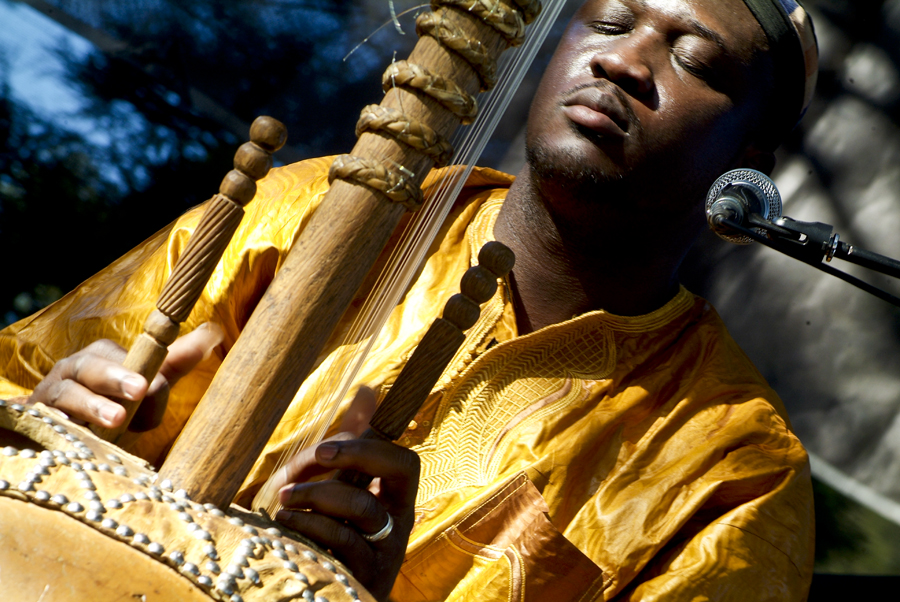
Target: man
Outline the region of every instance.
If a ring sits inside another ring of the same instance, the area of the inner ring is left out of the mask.
[[[518,262],[400,443],[417,453],[422,466],[402,447],[339,438],[300,455],[279,475],[286,511],[277,518],[333,549],[377,595],[403,600],[462,599],[803,599],[812,573],[812,512],[808,462],[779,400],[735,345],[710,306],[678,286],[674,271],[704,222],[702,200],[713,179],[732,167],[771,169],[773,144],[808,104],[811,64],[804,11],[788,0],[589,0],[577,11],[541,83],[528,121],[528,161],[515,181],[487,169],[475,175],[443,228],[435,254],[391,319],[392,338],[380,340],[359,381],[382,392],[420,335],[429,295],[441,295],[455,286],[479,245],[494,237],[515,250]],[[195,214],[184,218],[40,315],[10,327],[0,342],[9,383],[0,395],[27,393],[47,373],[31,398],[109,426],[122,418],[105,396],[142,396],[148,387],[109,359],[119,353],[105,342],[74,353],[89,340],[104,336],[127,341],[149,309],[146,299],[197,218]],[[326,187],[326,161],[309,161],[277,171],[263,184],[229,256],[186,326],[217,322],[229,348],[305,218],[302,212]],[[178,340],[153,390],[181,377],[161,427],[143,436],[136,449],[148,458],[165,453],[219,363],[213,357],[190,370],[220,339],[209,327]],[[251,488],[268,474],[299,418],[291,409],[246,483]],[[350,466],[382,479],[371,494],[332,482],[304,483],[311,476]]]

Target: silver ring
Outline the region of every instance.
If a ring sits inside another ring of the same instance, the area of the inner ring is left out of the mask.
[[[394,523],[392,516],[388,514],[386,524],[380,530],[375,533],[369,534],[363,533],[361,534],[364,539],[370,542],[378,542],[388,537],[392,531]]]

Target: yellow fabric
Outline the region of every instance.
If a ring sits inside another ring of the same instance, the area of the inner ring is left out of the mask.
[[[805,597],[812,571],[813,529],[812,498],[807,456],[790,428],[783,405],[731,339],[711,306],[683,289],[663,308],[644,316],[622,318],[599,310],[518,338],[513,311],[505,285],[486,306],[466,342],[401,441],[421,454],[422,474],[414,528],[406,560],[391,596],[398,600],[610,600],[797,600]],[[54,362],[102,336],[129,345],[200,214],[196,208],[53,306],[0,332],[0,398],[27,393]],[[184,330],[211,319],[222,325],[230,348],[295,237],[326,189],[327,160],[313,160],[276,170],[260,184],[260,192]],[[390,321],[358,379],[384,394],[426,326],[453,292],[482,244],[491,238],[492,225],[511,179],[488,169],[473,174],[432,249],[432,254]],[[135,451],[157,463],[180,430],[222,359],[214,356],[174,388],[162,427],[141,437]],[[302,389],[245,485],[257,485],[271,469],[301,419],[296,410],[322,377],[321,365]]]

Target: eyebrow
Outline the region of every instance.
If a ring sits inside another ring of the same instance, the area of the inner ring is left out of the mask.
[[[688,28],[698,35],[714,43],[724,51],[727,51],[724,39],[719,34],[695,19],[689,18],[687,21]],[[649,8],[646,0],[634,0],[637,5],[643,10],[648,10]]]

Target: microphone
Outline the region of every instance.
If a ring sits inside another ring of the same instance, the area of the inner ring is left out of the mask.
[[[782,214],[782,203],[780,194],[772,180],[761,172],[750,169],[738,169],[730,171],[719,177],[709,190],[706,201],[707,219],[711,229],[720,237],[730,242],[738,244],[748,244],[754,241],[748,237],[734,232],[721,222],[723,218],[745,226],[750,215],[754,214],[766,220],[778,219]],[[765,233],[757,229],[760,234]]]

